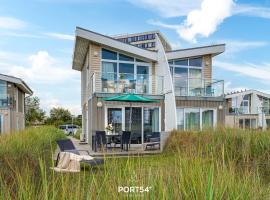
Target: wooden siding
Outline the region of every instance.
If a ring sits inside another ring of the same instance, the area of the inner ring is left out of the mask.
[[[179,108],[215,108],[217,111],[217,125],[219,125],[224,126],[225,122],[225,102],[221,101],[202,100],[176,100],[176,107]],[[223,107],[223,109],[219,110],[219,106],[222,105]]]
[[[100,72],[102,71],[101,68],[101,47],[95,44],[91,43],[89,45],[89,70],[90,74],[89,79],[94,72],[96,75],[95,79],[96,89],[99,91],[101,91],[101,76]]]
[[[21,130],[25,128],[25,118],[24,113],[20,112],[13,111],[9,109],[0,109],[0,114],[3,115],[3,122],[4,120],[3,127],[3,132],[1,133],[0,134],[6,134],[17,130]]]
[[[204,79],[206,79],[211,80],[212,78],[212,59],[211,55],[207,55],[203,57],[203,73]]]

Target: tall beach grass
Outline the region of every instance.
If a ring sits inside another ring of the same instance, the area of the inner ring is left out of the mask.
[[[0,199],[99,199],[125,199],[129,197],[133,199],[257,199],[269,199],[270,173],[270,132],[245,131],[230,129],[221,129],[198,132],[181,132],[173,131],[162,154],[154,156],[146,156],[142,157],[136,156],[124,158],[105,158],[105,165],[94,168],[84,167],[81,173],[57,173],[49,169],[53,164],[51,160],[55,147],[55,140],[64,137],[62,133],[51,127],[37,129],[29,129],[15,135],[0,137]],[[127,193],[118,191],[118,186],[137,186],[150,187],[149,192],[133,192]]]

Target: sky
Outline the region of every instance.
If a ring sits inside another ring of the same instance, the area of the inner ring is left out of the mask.
[[[47,112],[54,107],[63,107],[69,109],[74,115],[81,114],[80,101],[80,72],[72,70],[71,66],[74,41],[74,33],[77,26],[108,35],[115,35],[123,33],[134,33],[152,30],[160,30],[167,38],[174,49],[185,48],[222,43],[226,43],[226,52],[215,57],[213,61],[213,79],[225,80],[225,88],[226,92],[248,89],[255,89],[270,93],[270,0],[165,0],[29,0],[25,1],[17,0],[1,0],[0,7],[0,73],[21,77],[34,90],[34,95],[40,98],[42,108]]]

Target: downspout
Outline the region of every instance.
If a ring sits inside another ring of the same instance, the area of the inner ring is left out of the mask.
[[[157,74],[163,76],[164,78],[163,82],[164,88],[164,94],[165,100],[164,98],[165,110],[165,117],[164,121],[165,125],[165,132],[168,132],[172,130],[177,128],[177,120],[176,107],[175,94],[172,76],[171,77],[170,69],[165,51],[161,41],[157,34],[156,37],[156,46],[158,51],[157,54],[157,59],[158,61],[156,71],[157,69]]]

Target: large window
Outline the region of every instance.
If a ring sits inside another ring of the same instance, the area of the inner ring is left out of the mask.
[[[202,93],[203,84],[202,75],[202,57],[197,57],[199,58],[180,59],[176,60],[170,60],[168,61],[173,79],[175,88],[175,91],[176,95],[184,96],[188,95],[192,96],[196,96]]]
[[[194,108],[177,108],[177,129],[180,130],[197,130],[209,128],[214,128],[216,124],[216,109]]]
[[[144,61],[122,54],[108,50],[102,48],[102,92],[109,92],[113,93],[116,92],[147,93],[150,91],[150,79],[149,74],[150,64]]]

